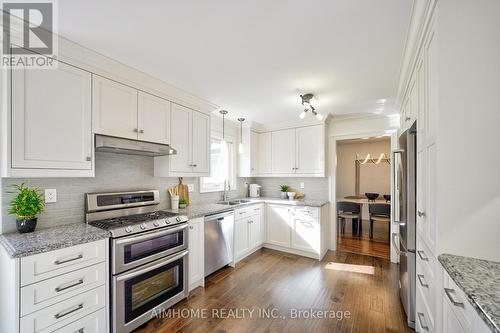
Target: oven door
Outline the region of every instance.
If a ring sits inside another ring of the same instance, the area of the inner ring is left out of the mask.
[[[161,314],[161,309],[166,309],[188,296],[188,274],[188,249],[177,254],[162,258],[148,264],[113,277],[113,284],[112,288],[113,298],[112,310],[113,318],[113,332],[118,333],[129,332],[153,318],[157,314]]]
[[[115,275],[120,273],[142,265],[165,256],[187,249],[188,239],[188,233],[187,231],[188,223],[182,225],[149,232],[137,236],[118,238],[113,241],[112,256],[112,274]]]

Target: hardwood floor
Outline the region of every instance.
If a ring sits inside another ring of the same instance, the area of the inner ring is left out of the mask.
[[[406,326],[406,320],[398,295],[398,266],[384,259],[342,252],[328,252],[323,261],[319,261],[263,248],[245,259],[235,268],[225,268],[208,277],[205,288],[196,288],[187,299],[177,304],[162,318],[155,318],[135,332],[140,333],[199,332],[371,332],[414,332]],[[304,318],[310,312],[304,312],[301,319],[292,319],[294,309],[333,311],[323,313],[328,317],[336,313],[337,317],[324,319]],[[224,317],[221,309],[236,311],[243,318],[231,318],[228,311]],[[269,316],[265,318],[259,315],[264,308],[270,314],[285,316],[276,318]],[[191,310],[195,315],[197,310],[199,315],[190,316],[186,314]]]
[[[353,235],[352,232],[352,225],[350,220],[346,220],[345,234],[341,235],[339,234],[337,238],[337,247],[339,251],[349,252],[384,258],[389,259],[390,257],[390,240],[388,234],[388,224],[374,223],[373,239],[369,239],[369,221],[363,220],[361,236]]]

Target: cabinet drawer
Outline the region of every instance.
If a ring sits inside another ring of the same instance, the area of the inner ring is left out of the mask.
[[[430,333],[434,332],[434,323],[431,319],[432,317],[430,312],[423,300],[422,288],[417,287],[416,294],[416,306],[415,323],[417,332],[426,333]]]
[[[107,327],[107,313],[105,308],[99,310],[54,331],[50,328],[42,331],[39,333],[70,333],[104,333],[108,332]]]
[[[416,286],[417,292],[421,293],[422,298],[421,299],[422,306],[427,309],[427,313],[426,318],[429,323],[433,326],[435,325],[436,293],[434,292],[436,291],[435,280],[431,279],[423,272],[418,268],[418,262],[417,265]]]
[[[235,219],[240,219],[248,217],[254,215],[261,214],[262,210],[262,205],[253,205],[247,207],[238,209],[234,211],[235,215]]]
[[[466,331],[470,331],[473,323],[472,322],[478,315],[477,313],[469,302],[467,298],[460,288],[458,287],[449,275],[445,271],[443,275],[443,287],[442,294],[445,302],[447,302],[455,314],[461,325]]]
[[[304,219],[307,218],[318,218],[319,216],[319,208],[317,207],[295,207],[295,217],[298,218]]]
[[[427,246],[423,241],[421,237],[417,237],[417,245],[416,256],[417,268],[420,264],[422,274],[425,274],[428,280],[434,280],[436,276],[436,272],[438,271],[439,267],[437,263],[437,259],[433,256],[431,252]]]
[[[23,286],[59,275],[88,266],[105,261],[106,257],[106,239],[94,242],[88,243],[26,257],[21,259],[21,286]]]
[[[46,307],[72,297],[86,291],[105,284],[106,280],[106,263],[105,262],[88,267],[26,286],[21,288],[21,316],[40,310]]]
[[[100,309],[105,307],[106,297],[105,286],[102,286],[83,293],[61,302],[55,304],[21,318],[20,323],[20,333],[35,333],[47,329],[47,332],[51,332],[50,328],[54,330],[60,327],[71,323]]]

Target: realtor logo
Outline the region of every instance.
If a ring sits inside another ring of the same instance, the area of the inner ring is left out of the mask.
[[[2,1],[3,21],[2,27],[3,31],[2,56],[2,67],[13,68],[19,67],[26,68],[54,68],[57,63],[53,58],[56,58],[57,44],[55,8],[55,2],[50,0],[36,1],[29,2],[11,1]]]

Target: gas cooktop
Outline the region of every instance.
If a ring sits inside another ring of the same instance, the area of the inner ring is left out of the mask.
[[[110,231],[113,237],[117,237],[144,232],[156,229],[163,228],[174,225],[187,222],[188,218],[185,216],[166,211],[157,211],[148,213],[129,215],[105,219],[88,222],[90,225]]]

